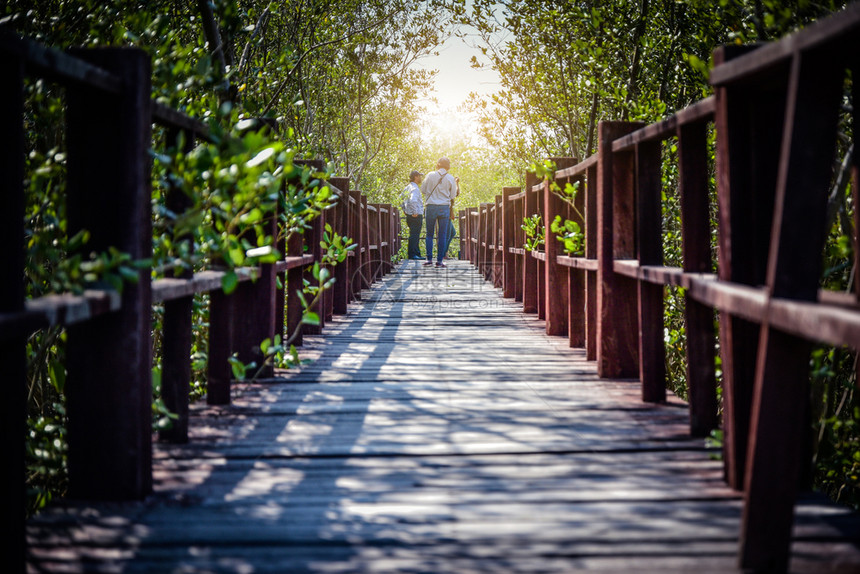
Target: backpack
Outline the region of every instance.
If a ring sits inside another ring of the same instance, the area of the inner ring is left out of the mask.
[[[403,215],[408,215],[407,210],[407,206],[409,202],[411,195],[411,188],[410,190],[412,184],[410,182],[405,188],[403,192],[403,199],[400,208]]]

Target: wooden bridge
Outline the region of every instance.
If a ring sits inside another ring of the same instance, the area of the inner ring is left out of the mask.
[[[715,53],[714,96],[654,125],[602,121],[597,154],[583,161],[557,157],[554,178],[504,190],[495,201],[460,213],[461,260],[444,271],[392,263],[399,248],[399,215],[392,205],[372,204],[343,177],[330,180],[339,204],[316,221],[315,228],[282,249],[285,260],[240,272],[241,286],[232,296],[222,292],[219,271],[151,283],[147,269],[120,295],[106,290],[25,301],[21,280],[24,259],[14,248],[0,253],[0,353],[11,388],[2,419],[9,446],[21,435],[25,337],[47,324],[68,327],[70,498],[21,526],[23,453],[8,446],[9,511],[4,513],[14,571],[505,571],[749,571],[856,572],[860,567],[860,516],[804,493],[809,346],[814,341],[860,348],[860,309],[856,295],[818,291],[831,168],[846,70],[858,71],[860,3],[781,41],[755,49],[727,47]],[[144,259],[150,237],[147,151],[153,122],[190,141],[207,138],[205,126],[149,100],[148,64],[140,52],[124,50],[57,52],[2,34],[0,71],[13,87],[0,90],[0,124],[13,147],[0,156],[0,190],[11,207],[0,214],[0,233],[10,246],[22,238],[23,141],[21,88],[25,74],[44,76],[68,86],[68,199],[71,205],[122,205],[110,222],[70,209],[69,229],[89,228],[95,246],[113,246]],[[304,347],[316,362],[252,385],[232,381],[226,357],[253,358],[259,340],[297,325],[295,290],[321,256],[317,247],[324,224],[359,241],[354,256],[334,270],[338,282],[318,309],[322,325],[304,332]],[[689,406],[665,389],[662,294],[665,287],[685,288]],[[677,137],[684,249],[681,269],[662,265],[660,144]],[[154,301],[164,302],[164,393],[180,417],[175,430],[153,442],[150,415],[150,312]],[[207,404],[187,405],[191,296],[211,294]],[[586,236],[583,256],[564,256],[546,227],[544,248],[526,253],[517,223],[529,214],[577,219]],[[707,132],[714,124],[719,221],[717,273],[712,273]],[[551,183],[580,182],[577,211],[552,194]],[[723,367],[721,411],[716,397],[714,312],[717,312]],[[721,425],[726,435],[723,453],[706,449],[703,436]],[[88,169],[114,169],[100,183],[87,180]],[[859,165],[854,155],[855,206]]]
[[[192,405],[187,445],[154,445],[154,493],[141,502],[120,504],[72,502],[45,513],[29,523],[30,567],[37,572],[99,571],[150,572],[702,572],[727,572],[735,569],[742,498],[723,481],[722,464],[699,438],[689,436],[687,405],[671,395],[662,403],[642,403],[637,380],[600,378],[582,349],[571,349],[563,339],[546,335],[543,322],[493,287],[466,261],[454,261],[447,270],[424,269],[419,262],[404,262],[325,328],[325,336],[306,337],[304,351],[316,360],[303,368],[257,384],[234,384],[230,406]],[[850,541],[860,523],[856,514],[811,497],[799,501],[792,541],[792,572],[851,572],[860,567],[860,551]]]

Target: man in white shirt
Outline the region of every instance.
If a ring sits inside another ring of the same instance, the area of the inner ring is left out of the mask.
[[[410,260],[418,260],[422,259],[419,243],[423,220],[424,209],[421,195],[420,186],[424,174],[418,171],[414,170],[410,174],[410,181],[404,191],[405,200],[404,205],[404,210],[409,230],[408,248],[407,255]]]
[[[447,246],[447,234],[452,204],[459,192],[459,180],[448,173],[450,166],[450,161],[446,156],[438,159],[436,171],[429,173],[421,186],[421,193],[424,198],[426,235],[425,244],[427,261],[423,265],[428,266],[433,265],[433,246],[434,234],[437,235],[437,254],[436,267],[446,267],[443,260]]]

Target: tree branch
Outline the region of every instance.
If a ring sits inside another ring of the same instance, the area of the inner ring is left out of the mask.
[[[345,41],[356,35],[376,27],[380,25],[392,17],[396,13],[392,12],[368,26],[352,31],[338,38],[318,43],[312,46],[302,53],[279,86],[272,98],[260,114],[260,116],[265,116],[273,107],[279,98],[281,93],[291,78],[293,73],[306,57],[312,52],[320,48]],[[198,0],[203,3],[206,0]]]
[[[244,47],[238,66],[238,73],[241,75],[245,67],[250,56],[251,46],[254,41],[266,25],[271,12],[270,11],[270,7],[267,7],[258,20],[255,26],[255,28],[251,36]]]

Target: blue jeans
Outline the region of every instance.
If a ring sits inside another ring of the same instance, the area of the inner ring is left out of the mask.
[[[441,263],[443,259],[447,245],[447,226],[450,215],[450,206],[447,204],[442,205],[428,204],[425,207],[425,226],[426,232],[425,245],[427,262],[432,261],[434,234],[438,234],[436,246],[437,246],[437,263]]]
[[[421,257],[419,243],[421,230],[423,223],[423,218],[419,213],[419,216],[406,215],[406,217],[409,230],[408,247],[408,259],[416,259]]]
[[[449,247],[452,241],[456,236],[456,232],[457,230],[454,223],[453,224],[453,219],[449,219],[448,232],[446,240],[446,244],[445,253],[448,254]]]

